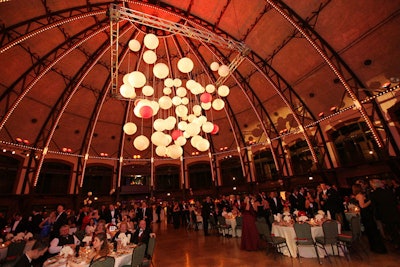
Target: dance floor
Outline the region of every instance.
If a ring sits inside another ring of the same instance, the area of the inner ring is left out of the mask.
[[[227,238],[214,234],[205,237],[202,231],[187,230],[183,226],[179,229],[174,229],[172,225],[162,224],[153,224],[153,230],[157,236],[156,247],[153,262],[155,267],[167,267],[171,266],[188,267],[197,267],[204,266],[211,267],[262,266],[304,266],[308,267],[317,266],[321,266],[316,259],[312,259],[301,258],[301,262],[296,258],[292,259],[273,252],[271,248],[268,255],[264,247],[258,251],[249,252],[240,250],[240,238]],[[400,250],[396,251],[390,245],[388,254],[382,255],[366,252],[353,253],[349,263],[345,257],[333,256],[330,257],[331,263],[326,258],[322,259],[322,265],[335,266],[355,266],[359,267],[368,266],[391,267],[399,266],[400,256]]]

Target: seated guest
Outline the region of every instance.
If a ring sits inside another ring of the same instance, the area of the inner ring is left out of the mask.
[[[147,245],[149,240],[151,231],[150,229],[146,227],[146,222],[145,220],[141,220],[139,223],[138,228],[134,233],[131,239],[132,243],[139,244],[144,243]]]
[[[38,259],[40,257],[44,255],[48,248],[48,242],[42,239],[37,239],[39,240],[36,240],[31,250],[26,251],[24,255],[23,255],[19,258],[14,266],[15,267],[29,267],[33,266],[32,264],[32,260]]]
[[[69,226],[67,225],[62,225],[59,231],[60,235],[57,237],[51,240],[49,249],[49,253],[51,254],[55,254],[60,252],[64,245],[65,246],[69,246],[73,249],[75,250],[75,247],[80,244],[80,242],[76,236],[69,234]]]
[[[98,233],[94,238],[92,243],[93,245],[93,250],[89,258],[91,258],[90,266],[94,265],[97,262],[103,260],[108,256],[109,252],[109,248],[107,239],[107,235],[104,233]]]
[[[118,239],[120,234],[125,234],[126,236],[130,235],[131,237],[130,243],[131,241],[132,243],[132,238],[133,236],[132,231],[131,233],[128,229],[128,225],[127,222],[121,222],[120,225],[120,227],[118,231],[117,231],[112,239],[112,243],[113,242],[117,239]]]

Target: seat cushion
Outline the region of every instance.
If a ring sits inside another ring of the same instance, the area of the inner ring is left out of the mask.
[[[318,243],[323,244],[325,244],[325,240],[323,236],[318,236],[320,237],[315,237],[315,241]]]

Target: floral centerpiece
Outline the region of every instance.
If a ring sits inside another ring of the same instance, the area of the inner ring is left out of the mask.
[[[315,220],[316,222],[320,222],[324,219],[325,215],[325,212],[322,210],[318,210],[317,215],[315,215]]]
[[[66,258],[70,256],[73,256],[75,252],[74,251],[70,246],[64,246],[61,250],[59,254],[62,257]]]

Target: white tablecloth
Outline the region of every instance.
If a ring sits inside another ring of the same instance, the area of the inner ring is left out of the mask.
[[[283,237],[285,238],[290,251],[291,257],[297,257],[296,236],[295,231],[293,226],[282,226],[274,223],[272,227],[271,233],[277,236]],[[299,246],[299,253],[301,257],[310,258],[317,257],[315,250],[313,246]],[[311,233],[314,240],[318,236],[323,236],[323,231],[322,226],[311,226]],[[318,253],[321,258],[324,257],[325,253],[323,249],[318,247]],[[327,251],[330,255],[333,254],[332,250],[330,245],[325,247]],[[283,254],[289,256],[289,253],[285,247],[281,250]],[[341,231],[341,226],[342,225],[338,224],[338,228],[339,234]],[[334,254],[338,254],[335,247]],[[338,253],[343,256],[341,252]]]

